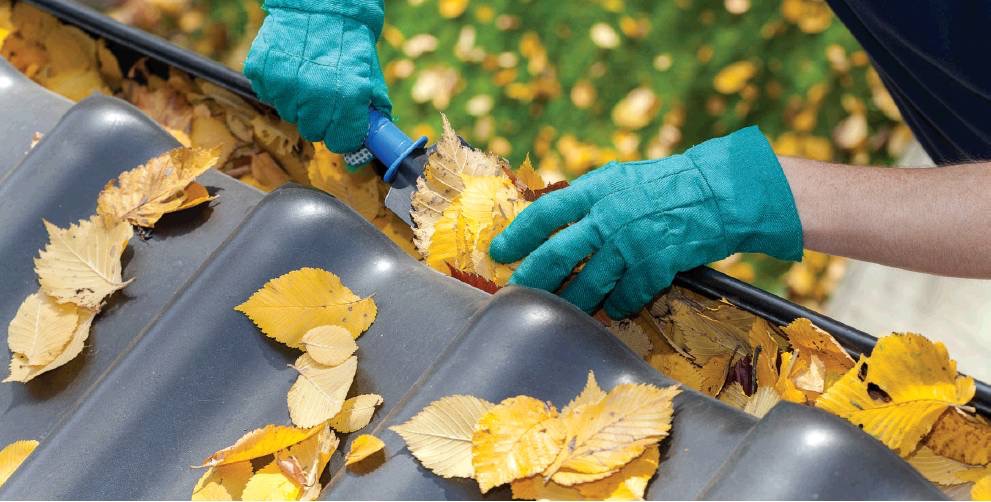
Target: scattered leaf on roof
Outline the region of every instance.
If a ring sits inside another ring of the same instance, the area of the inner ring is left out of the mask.
[[[191,500],[196,501],[222,500],[227,501],[241,500],[242,494],[246,484],[253,474],[252,466],[250,461],[243,461],[209,468],[199,480],[193,489]]]
[[[317,427],[306,429],[288,426],[274,425],[268,425],[264,427],[250,431],[235,442],[232,446],[218,451],[206,458],[199,467],[212,467],[250,460],[275,453],[280,450],[288,448],[320,432],[321,428]]]
[[[27,364],[34,366],[43,366],[51,362],[62,352],[73,336],[80,317],[80,307],[70,303],[59,303],[41,291],[28,296],[20,306],[9,324],[7,341],[11,351],[21,355]]]
[[[9,444],[0,451],[0,487],[4,484],[23,462],[35,449],[40,443],[34,440],[20,440]]]
[[[277,460],[273,460],[253,474],[244,486],[242,494],[242,500],[257,501],[274,501],[299,500],[303,488],[282,472]]]
[[[127,285],[131,281],[123,281],[121,275],[121,257],[132,234],[131,225],[125,222],[108,224],[96,215],[63,229],[44,220],[45,226],[49,234],[49,242],[34,261],[42,291],[63,303],[67,302],[91,309],[99,309],[106,297]]]
[[[410,452],[426,467],[438,475],[446,478],[457,477],[473,477],[474,471],[472,464],[472,435],[479,418],[496,405],[469,395],[453,395],[444,397],[430,404],[405,423],[389,428],[404,439]]]
[[[349,330],[340,326],[328,325],[314,327],[306,332],[301,339],[302,346],[315,362],[327,366],[335,366],[341,364],[357,351],[358,347]]]
[[[363,394],[345,400],[339,412],[329,420],[329,425],[335,430],[342,433],[350,433],[361,429],[368,425],[371,420],[376,408],[383,403],[383,397],[377,394]]]
[[[350,446],[350,449],[345,459],[345,465],[351,466],[360,462],[368,458],[374,454],[382,450],[385,446],[382,440],[373,435],[367,434],[363,434],[353,440]]]
[[[291,347],[300,348],[303,335],[312,328],[325,325],[336,325],[346,328],[355,339],[371,325],[377,312],[375,304],[371,297],[360,298],[342,284],[337,276],[325,270],[314,268],[302,268],[270,280],[246,301],[234,308],[246,315],[268,336]]]
[[[357,368],[357,357],[352,356],[338,366],[326,366],[318,363],[308,354],[303,354],[298,358],[293,366],[299,373],[299,377],[290,389],[287,397],[291,419],[298,427],[313,427],[333,418],[341,410],[353,381]]]
[[[119,221],[125,221],[136,226],[150,228],[166,213],[177,211],[198,199],[202,202],[210,197],[202,185],[190,194],[193,198],[188,200],[186,190],[200,174],[217,164],[219,149],[188,148],[180,147],[162,154],[137,167],[120,174],[116,180],[109,181],[99,195],[97,201],[97,213],[102,216],[109,225]]]

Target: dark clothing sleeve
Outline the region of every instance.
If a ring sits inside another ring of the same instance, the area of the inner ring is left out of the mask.
[[[991,30],[991,2],[976,0],[828,0],[831,7],[868,53],[882,79],[916,137],[937,164],[991,159]]]

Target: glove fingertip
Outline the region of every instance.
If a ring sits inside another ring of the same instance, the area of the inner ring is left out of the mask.
[[[513,246],[512,234],[507,235],[509,230],[508,228],[493,239],[489,248],[489,254],[492,259],[499,263],[511,263],[522,258],[522,254]]]

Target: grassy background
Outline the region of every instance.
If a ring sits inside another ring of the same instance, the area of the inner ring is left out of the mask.
[[[546,173],[570,179],[612,159],[627,160],[667,156],[704,140],[752,124],[758,124],[780,153],[855,164],[886,164],[899,155],[912,137],[858,44],[822,1],[680,0],[591,0],[568,2],[525,0],[386,0],[386,22],[379,50],[399,123],[412,134],[438,135],[441,111],[469,141],[506,157],[516,165],[528,155]],[[114,16],[239,68],[264,15],[256,0],[125,0],[103,7]],[[841,260],[815,254],[796,267],[762,256],[731,257],[716,267],[771,291],[817,308],[828,295],[844,268]]]

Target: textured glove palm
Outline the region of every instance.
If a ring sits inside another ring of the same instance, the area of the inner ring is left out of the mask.
[[[345,154],[360,148],[368,131],[368,106],[372,105],[386,114],[391,113],[391,106],[378,58],[375,45],[383,27],[384,13],[382,0],[266,0],[265,5],[268,15],[253,43],[244,66],[244,73],[251,80],[254,91],[261,100],[275,107],[282,119],[297,125],[302,136],[311,141],[324,141],[330,150]]]
[[[624,163],[610,163],[576,180],[570,187],[543,196],[526,209],[492,242],[490,253],[494,260],[506,263],[526,257],[512,276],[511,283],[555,291],[583,259],[592,255],[576,278],[567,285],[561,296],[590,313],[602,302],[607,314],[614,319],[632,315],[672,282],[675,273],[727,257],[734,252],[761,252],[785,260],[799,260],[802,255],[802,229],[790,188],[774,153],[757,127],[750,127],[691,148],[683,154],[659,160]]]

